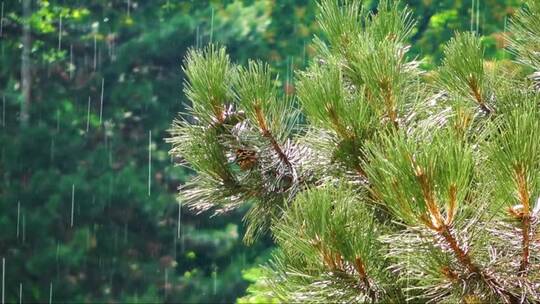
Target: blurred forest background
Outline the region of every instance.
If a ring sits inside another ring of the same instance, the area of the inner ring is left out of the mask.
[[[174,302],[254,302],[258,300],[245,295],[247,286],[257,278],[257,265],[264,263],[273,246],[269,236],[249,248],[242,243],[242,209],[224,216],[195,215],[179,207],[175,190],[191,175],[188,169],[173,165],[179,160],[170,159],[164,138],[172,121],[184,108],[182,59],[189,48],[203,46],[211,41],[226,45],[234,61],[244,63],[249,58],[258,58],[268,62],[280,77],[284,94],[294,94],[294,73],[312,59],[311,38],[318,30],[315,22],[316,2],[309,0],[225,0],[221,1],[183,0],[0,0],[0,99],[0,255],[4,277],[2,295],[6,302],[139,302],[143,303]],[[413,41],[413,54],[424,59],[423,66],[427,71],[440,60],[442,45],[457,30],[476,30],[482,37],[488,59],[510,59],[504,49],[503,33],[507,19],[520,4],[519,0],[409,0],[403,2],[413,8],[418,22]],[[366,0],[370,7],[376,7],[377,1]]]

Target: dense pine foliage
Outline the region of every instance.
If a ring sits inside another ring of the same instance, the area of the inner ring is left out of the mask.
[[[321,32],[314,40],[315,55],[306,69],[297,73],[295,96],[280,93],[278,79],[264,62],[252,61],[243,66],[232,63],[224,48],[213,45],[189,52],[184,63],[186,95],[190,102],[187,113],[176,120],[171,129],[172,154],[198,173],[180,189],[180,199],[191,211],[224,213],[247,204],[250,208],[244,217],[247,227],[244,239],[249,243],[269,231],[278,246],[264,270],[255,293],[260,297],[288,302],[417,302],[478,303],[495,302],[516,303],[540,301],[540,95],[538,91],[538,72],[540,68],[540,6],[537,1],[526,1],[509,23],[505,40],[516,62],[484,61],[486,47],[477,32],[459,32],[444,46],[442,62],[429,74],[422,67],[422,57],[411,56],[409,43],[416,33],[413,12],[402,4],[392,1],[381,1],[374,11],[360,1],[323,1],[319,3],[317,19]]]

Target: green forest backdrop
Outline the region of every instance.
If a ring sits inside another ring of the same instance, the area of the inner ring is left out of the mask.
[[[216,1],[158,0],[147,1],[121,0],[48,1],[40,0],[1,0],[0,41],[0,96],[2,103],[0,118],[0,254],[5,272],[5,301],[10,302],[48,301],[105,302],[232,302],[244,295],[249,284],[257,275],[256,266],[264,262],[273,245],[269,236],[248,247],[243,244],[242,210],[210,219],[209,214],[196,215],[180,208],[175,198],[176,190],[191,172],[174,164],[168,153],[170,146],[163,141],[173,118],[184,109],[182,59],[189,47],[200,47],[211,41],[225,45],[235,61],[242,63],[253,57],[268,61],[283,82],[283,94],[294,94],[294,73],[312,59],[311,38],[318,31],[314,19],[316,2],[308,0],[238,0]],[[413,40],[413,54],[424,57],[423,67],[427,70],[441,58],[442,46],[456,30],[473,29],[483,36],[487,59],[510,59],[504,49],[503,33],[507,19],[520,4],[518,0],[411,0],[403,2],[412,7],[419,22]],[[247,302],[258,300],[247,296],[240,301]],[[378,1],[367,1],[373,9]]]

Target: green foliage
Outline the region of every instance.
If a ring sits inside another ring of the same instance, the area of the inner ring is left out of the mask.
[[[294,157],[282,143],[290,133],[296,118],[295,110],[291,108],[292,102],[286,97],[278,97],[268,68],[254,62],[249,62],[247,69],[230,68],[223,50],[215,51],[214,46],[201,54],[191,53],[185,62],[185,69],[188,73],[187,96],[193,105],[189,113],[195,120],[193,125],[186,121],[176,123],[171,130],[172,137],[167,140],[173,144],[172,155],[184,158],[189,163],[193,162],[193,168],[202,173],[194,181],[187,184],[183,196],[187,204],[193,208],[204,211],[211,209],[215,204],[220,205],[218,212],[233,209],[246,200],[253,200],[261,202],[253,206],[246,216],[249,225],[245,239],[249,241],[263,233],[268,227],[268,221],[278,213],[280,207],[298,187],[291,184],[298,179],[298,172],[294,171],[292,164]],[[283,115],[283,110],[289,110],[287,115]]]
[[[466,33],[462,34],[457,34],[448,44],[444,50],[444,59],[438,74],[439,85],[446,89],[451,95],[451,97],[458,99],[467,99],[479,105],[484,111],[489,112],[490,110],[485,101],[489,96],[487,90],[487,82],[484,70],[484,63],[483,59],[484,53],[480,41],[474,34]]]
[[[363,27],[362,18],[365,14],[363,7],[360,3],[360,1],[345,1],[344,5],[340,5],[338,1],[332,2],[320,2],[318,9],[317,20],[322,31],[328,35],[331,45],[337,48],[346,46],[351,38],[358,34],[360,29]]]
[[[251,241],[268,227],[278,247],[246,300],[275,299],[286,302],[444,302],[538,302],[540,248],[536,241],[540,213],[539,150],[539,107],[538,92],[512,63],[486,62],[483,39],[476,33],[459,33],[445,45],[442,65],[427,77],[408,51],[407,43],[414,33],[410,11],[395,3],[381,1],[373,13],[367,2],[322,0],[318,18],[323,34],[314,41],[316,54],[306,71],[298,73],[297,98],[307,124],[291,120],[294,130],[276,138],[268,115],[288,120],[296,106],[275,92],[271,76],[265,64],[250,62],[247,68],[234,69],[221,83],[207,85],[211,90],[232,80],[236,101],[213,113],[218,124],[204,125],[197,121],[174,125],[172,131],[173,155],[190,159],[190,152],[179,148],[180,144],[200,142],[201,135],[188,132],[198,128],[200,132],[217,133],[210,145],[221,150],[220,162],[235,182],[229,183],[220,175],[213,188],[207,186],[205,168],[196,161],[193,166],[199,173],[179,195],[194,198],[188,202],[191,208],[219,209],[223,203],[235,209],[245,202],[249,205],[247,241]],[[535,6],[528,4],[512,23],[530,27]],[[514,40],[512,48],[517,49],[538,38],[540,31],[521,41]],[[219,162],[209,153],[196,159],[209,165]],[[222,118],[241,113],[243,119],[229,120]]]
[[[238,77],[234,87],[237,94],[236,100],[241,108],[245,109],[247,117],[253,121],[259,121],[259,128],[271,126],[272,134],[279,140],[286,139],[293,131],[292,129],[297,118],[296,111],[292,111],[287,115],[283,115],[284,111],[290,111],[293,106],[293,100],[288,98],[280,99],[278,93],[277,79],[273,79],[269,66],[261,62],[249,61],[247,68],[240,68]],[[265,124],[262,124],[260,113],[264,113],[265,117]]]
[[[488,153],[494,192],[493,207],[500,212],[511,212],[515,207],[518,211],[525,207],[524,213],[533,206],[535,197],[540,197],[540,181],[537,174],[540,164],[540,139],[539,111],[538,106],[539,102],[538,97],[531,94],[523,94],[522,99],[522,105],[510,110],[495,123],[493,138],[488,147]]]
[[[411,7],[415,8],[414,16],[418,21],[418,26],[413,37],[412,53],[420,55],[424,58],[423,62],[426,67],[432,68],[442,59],[445,44],[454,36],[454,32],[473,31],[480,36],[488,58],[509,58],[504,49],[505,45],[504,34],[507,30],[507,21],[519,7],[522,1],[515,0],[457,1],[444,0],[440,1],[409,0],[405,2]]]
[[[524,9],[522,9],[516,14],[516,18],[512,19],[510,29],[512,34],[509,38],[511,43],[511,49],[522,63],[528,65],[537,70],[540,70],[540,60],[538,57],[538,53],[540,50],[540,41],[537,34],[540,30],[540,4],[536,1],[526,1]]]
[[[327,65],[319,66],[314,66],[301,77],[297,85],[298,98],[303,110],[305,111],[312,124],[334,131],[341,136],[345,138],[352,136],[357,136],[361,138],[369,136],[361,133],[366,132],[373,126],[374,121],[370,120],[373,116],[372,110],[364,100],[361,94],[355,95],[342,86],[344,76],[336,63],[328,63]]]
[[[260,267],[255,267],[243,271],[243,278],[248,281],[252,283],[247,290],[247,294],[241,298],[237,299],[238,304],[275,303],[280,303],[278,298],[274,297],[268,295],[271,291],[269,284],[262,279],[264,276],[264,269]]]
[[[186,97],[192,102],[193,112],[196,118],[201,120],[207,123],[211,123],[223,110],[227,101],[231,99],[231,85],[229,77],[232,68],[228,56],[223,48],[218,49],[212,46],[200,53],[193,50],[186,56],[184,72],[187,80],[185,88]]]
[[[374,219],[373,211],[355,199],[355,194],[341,183],[335,187],[329,185],[319,189],[310,189],[299,194],[286,212],[284,218],[274,226],[274,235],[279,249],[272,261],[270,271],[275,271],[276,275],[270,282],[272,292],[281,299],[288,302],[297,302],[306,300],[306,293],[310,293],[310,300],[320,302],[341,300],[348,301],[352,299],[359,302],[383,300],[392,288],[385,270],[385,265],[380,263],[380,244],[377,239],[381,231]],[[319,285],[327,287],[317,292],[312,288]],[[368,278],[365,273],[371,274]]]
[[[460,210],[459,202],[463,202],[468,193],[472,177],[473,161],[471,148],[462,142],[460,138],[448,131],[444,130],[431,135],[425,139],[400,133],[383,136],[380,140],[380,147],[370,147],[369,165],[366,170],[375,196],[402,221],[410,225],[420,222],[426,222],[430,225],[438,225],[434,222],[441,215],[436,213],[436,209],[444,210],[449,224]]]

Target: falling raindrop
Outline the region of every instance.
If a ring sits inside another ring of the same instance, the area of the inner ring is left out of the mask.
[[[290,82],[290,56],[287,56],[287,63],[286,80],[286,84],[289,84]]]
[[[0,37],[4,36],[3,35],[3,21],[4,17],[3,19],[4,13],[4,3],[3,1],[1,5],[0,22]]]
[[[19,288],[19,304],[22,304],[22,291],[23,285],[24,284],[20,283]]]
[[[6,103],[5,94],[3,97],[3,104],[2,119],[2,125],[5,129],[5,109]]]
[[[199,26],[196,27],[195,43],[195,47],[198,48],[199,48]]]
[[[70,79],[73,79],[73,76],[75,68],[73,60],[73,46],[74,45],[70,44],[70,62],[69,67]]]
[[[26,237],[26,224],[25,215],[23,212],[22,217],[22,236],[23,244],[25,243]]]
[[[115,229],[114,232],[114,238],[113,236],[114,244],[114,250],[115,254],[117,252],[118,244],[118,229]]]
[[[177,239],[178,239],[177,237],[173,237],[173,241],[174,255],[174,259],[177,260]]]
[[[131,5],[130,0],[127,0],[127,15],[129,19],[130,16],[130,9]]]
[[[480,0],[477,0],[476,3],[476,26],[475,31],[478,35],[479,31],[479,24],[480,8]]]
[[[212,6],[211,11],[211,21],[210,36],[209,41],[210,39],[210,43],[212,43],[213,39],[214,20],[214,9]]]
[[[62,50],[61,49],[62,35],[62,14],[60,14],[59,23],[58,40],[58,51]]]
[[[102,78],[101,87],[100,108],[100,116],[99,121],[101,127],[102,121],[103,106],[104,92],[104,78]]]
[[[152,134],[150,129],[149,133],[148,152],[148,196],[152,195],[151,194],[151,140]]]
[[[165,278],[164,279],[165,283],[164,288],[164,297],[165,299],[167,298],[168,284],[169,286],[168,281],[168,269],[165,269],[164,274]]]
[[[49,304],[53,303],[52,302],[53,292],[53,285],[51,281],[50,285],[49,300]]]
[[[475,0],[472,0],[471,7],[471,14],[470,31],[472,32],[474,28],[474,22],[475,6]]]
[[[305,65],[307,61],[306,46],[306,41],[304,41],[303,44],[303,51],[302,64]]]
[[[51,139],[50,157],[51,164],[54,160],[55,150],[55,146],[54,135]]]
[[[2,304],[6,303],[5,302],[5,258],[2,258]]]
[[[16,228],[17,234],[17,239],[19,239],[20,225],[20,201],[18,201],[17,212],[17,230]]]
[[[109,166],[112,167],[113,159],[112,155],[113,147],[112,149],[113,143],[111,140],[110,147],[110,148],[108,152]]]
[[[91,98],[89,95],[88,99],[87,114],[86,129],[86,133],[90,132],[89,131],[89,120],[90,112],[91,102]]]
[[[111,43],[111,59],[113,62],[116,61],[116,41],[114,37],[113,38],[113,39]]]
[[[94,37],[93,35],[94,41],[94,48],[93,65],[93,70],[96,71],[97,65],[97,33],[94,33]]]
[[[74,184],[72,184],[72,188],[71,205],[71,227],[73,227],[74,223],[74,204],[75,192],[75,188]]]
[[[56,256],[55,254],[56,263],[58,263],[59,259],[59,257],[60,245],[58,241],[57,240],[56,249]]]
[[[128,240],[128,222],[125,222],[124,227],[124,244],[127,244]]]
[[[101,54],[101,48],[98,48],[97,55],[97,68],[100,68],[101,66],[102,59]]]
[[[60,111],[58,108],[56,112],[57,124],[56,130],[57,134],[59,132],[60,124]]]
[[[177,238],[180,238],[181,228],[181,203],[178,203],[178,213],[177,230]]]
[[[212,277],[213,281],[213,295],[216,295],[217,291],[217,265],[214,264],[213,267]]]

